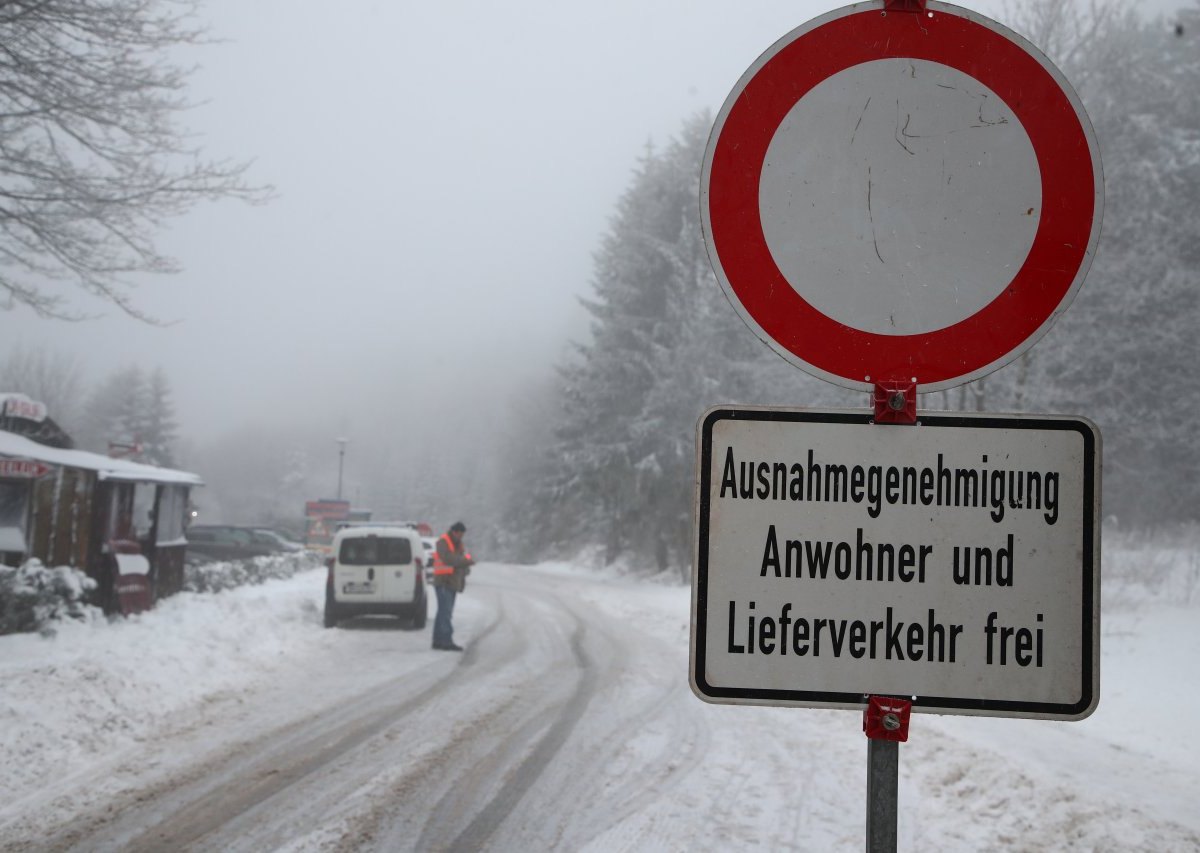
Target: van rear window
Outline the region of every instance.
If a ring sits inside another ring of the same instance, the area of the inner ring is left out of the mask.
[[[411,562],[412,556],[410,541],[406,538],[369,536],[360,538],[347,538],[342,541],[338,557],[340,563],[347,565],[402,564]]]

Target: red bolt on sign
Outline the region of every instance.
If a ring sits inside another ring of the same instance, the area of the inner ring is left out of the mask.
[[[877,382],[874,387],[873,398],[876,423],[895,423],[914,424],[916,420],[916,381],[893,381]]]
[[[884,696],[869,696],[867,707],[864,711],[863,726],[866,738],[902,742],[907,742],[912,702],[907,700]]]

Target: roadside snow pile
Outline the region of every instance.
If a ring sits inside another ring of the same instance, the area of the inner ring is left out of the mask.
[[[185,566],[184,591],[210,593],[250,585],[262,584],[269,580],[289,578],[300,572],[312,570],[321,566],[321,554],[308,550],[255,557],[250,559],[224,562],[211,562]]]
[[[69,566],[46,567],[38,559],[30,559],[18,568],[0,565],[0,635],[37,632],[52,637],[61,625],[68,620],[87,622],[102,618],[103,610],[89,603],[89,598],[97,588],[97,582],[80,570]],[[212,593],[249,585],[260,585],[269,580],[291,578],[297,574],[319,568],[322,559],[316,552],[303,551],[284,553],[239,561],[209,563],[185,567],[184,591]]]
[[[0,566],[0,634],[38,632],[52,636],[55,632],[55,624],[67,620],[88,621],[102,615],[99,609],[86,603],[87,595],[97,587],[96,581],[77,569],[66,566],[48,568],[35,558],[18,567]]]
[[[0,797],[0,823],[23,809],[22,798],[47,796],[44,789],[99,760],[120,755],[122,749],[194,719],[182,712],[236,697],[261,674],[306,659],[312,648],[337,639],[321,627],[322,574],[308,571],[290,579],[208,595],[184,592],[157,602],[155,609],[124,618],[64,623],[53,638],[28,634],[0,637]]]

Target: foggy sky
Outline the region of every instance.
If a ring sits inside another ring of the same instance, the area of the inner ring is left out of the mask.
[[[249,180],[274,185],[278,198],[260,207],[227,202],[200,206],[161,235],[161,245],[182,263],[184,273],[141,281],[135,302],[170,325],[149,327],[101,304],[75,299],[74,306],[106,317],[84,323],[41,320],[23,307],[0,313],[0,358],[16,343],[78,354],[91,387],[111,370],[132,363],[167,370],[183,436],[202,441],[244,424],[328,423],[331,433],[355,430],[377,410],[369,401],[395,395],[399,377],[409,378],[428,404],[486,412],[515,387],[559,359],[567,341],[586,336],[586,317],[576,299],[588,292],[593,253],[646,145],[665,143],[686,117],[706,108],[714,113],[753,59],[791,29],[840,4],[792,0],[736,4],[706,0],[564,4],[547,0],[311,3],[292,0],[210,0],[200,12],[219,42],[188,51],[183,61],[198,63],[190,93],[201,105],[183,118],[210,156],[254,159]],[[1001,2],[963,4],[1003,20]],[[1183,4],[1163,0],[1141,6],[1166,11]]]

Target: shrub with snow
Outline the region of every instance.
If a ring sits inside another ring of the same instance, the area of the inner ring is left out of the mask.
[[[272,579],[292,577],[298,572],[317,568],[321,562],[320,554],[310,551],[299,551],[256,557],[244,560],[211,562],[185,565],[184,589],[193,592],[214,592],[252,584],[260,584]]]
[[[68,566],[46,567],[38,559],[30,559],[19,567],[0,566],[0,634],[37,631],[46,634],[54,634],[53,624],[67,619],[86,620],[100,616],[102,611],[86,602],[88,594],[96,588],[96,582],[80,570]]]

